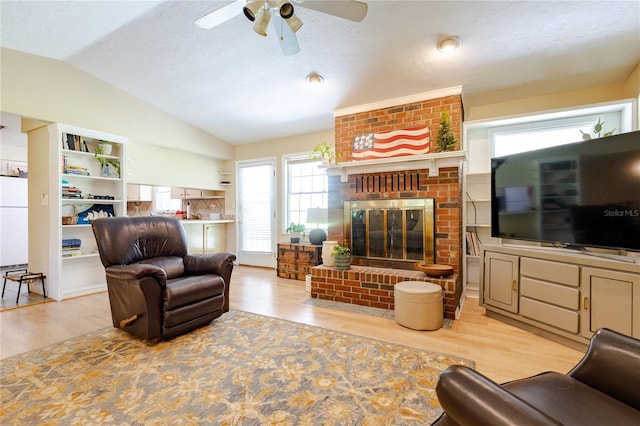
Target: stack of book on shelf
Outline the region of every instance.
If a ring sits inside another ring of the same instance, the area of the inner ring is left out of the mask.
[[[62,239],[62,258],[78,256],[82,255],[81,248],[80,250],[81,244],[81,239]]]
[[[76,151],[89,152],[86,142],[82,137],[78,135],[68,134],[62,134],[62,148],[65,149],[72,150]]]
[[[87,168],[83,166],[80,166],[68,164],[68,160],[66,155],[62,155],[62,169],[64,174],[70,174],[88,176],[90,175]]]
[[[71,184],[67,181],[66,180],[62,180],[62,188],[61,186],[62,194],[62,198],[82,198],[82,193],[80,189]]]
[[[466,231],[466,249],[467,255],[474,256],[479,256],[480,254],[481,244],[475,231]]]
[[[67,165],[65,171],[65,173],[70,174],[88,176],[90,175],[87,168],[86,167],[71,165]]]

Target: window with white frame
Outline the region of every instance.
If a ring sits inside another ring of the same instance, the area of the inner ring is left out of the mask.
[[[285,157],[284,161],[286,194],[285,201],[285,210],[283,230],[291,223],[300,223],[305,224],[308,229],[319,227],[326,230],[328,224],[315,224],[307,223],[307,210],[310,208],[327,208],[328,204],[328,179],[325,170],[319,167],[323,162],[311,159],[306,156],[293,156]]]
[[[177,211],[182,209],[182,200],[178,199],[171,199],[171,187],[157,186],[153,194],[153,210],[160,213],[164,212],[169,213],[169,212],[174,213]]]
[[[597,123],[604,123],[601,134],[611,131],[618,133],[629,131],[624,124],[627,120],[623,115],[625,110],[621,108],[616,110],[603,111],[595,114],[590,111],[580,115],[578,111],[574,117],[540,119],[535,121],[510,125],[495,127],[488,131],[493,144],[493,157],[497,157],[570,143],[580,142],[584,133],[597,137],[594,133],[594,129]]]

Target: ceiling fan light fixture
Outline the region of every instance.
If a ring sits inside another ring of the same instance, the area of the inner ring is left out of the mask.
[[[316,72],[310,72],[312,73],[308,74],[306,78],[309,84],[313,86],[318,86],[323,84],[325,80],[323,76],[322,76]]]
[[[284,19],[288,19],[292,17],[294,14],[294,9],[293,5],[289,2],[287,1],[283,1],[285,2],[281,2],[281,4],[279,8],[279,12],[280,16]]]
[[[267,28],[269,24],[271,18],[271,14],[268,10],[263,8],[259,11],[254,25],[253,26],[253,30],[258,34],[264,37],[268,36],[267,35]]]
[[[459,47],[461,42],[459,36],[449,36],[440,40],[437,46],[438,50],[442,52],[449,52],[453,51]]]
[[[243,8],[243,12],[246,17],[251,21],[255,21],[257,16],[258,16],[260,11],[263,7],[267,0],[255,0],[246,4]]]
[[[290,17],[291,18],[285,19],[285,21],[291,30],[295,33],[302,27],[303,23],[295,14]]]

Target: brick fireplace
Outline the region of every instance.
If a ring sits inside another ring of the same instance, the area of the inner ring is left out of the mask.
[[[318,270],[313,272],[312,296],[369,306],[393,308],[393,285],[402,280],[423,280],[437,283],[443,287],[445,299],[445,317],[454,318],[462,290],[461,270],[462,264],[462,195],[459,164],[463,156],[453,153],[453,160],[442,164],[430,159],[449,158],[450,153],[436,153],[435,141],[439,126],[441,111],[446,109],[450,114],[452,128],[457,140],[461,141],[462,101],[459,93],[382,108],[335,115],[335,148],[341,159],[337,167],[328,169],[329,179],[329,227],[328,238],[351,246],[350,235],[346,235],[344,203],[348,201],[430,199],[434,201],[435,263],[449,265],[454,268],[454,275],[445,279],[428,279],[422,272],[415,270],[415,264],[420,262],[395,262],[392,258],[387,262],[377,259],[372,263],[361,259],[355,260],[351,275],[357,274],[365,279],[359,282],[341,271]],[[425,126],[429,126],[431,147],[423,162],[410,157],[393,158],[388,161],[352,161],[351,149],[354,136],[369,132],[374,133]],[[322,281],[321,289],[316,281]]]

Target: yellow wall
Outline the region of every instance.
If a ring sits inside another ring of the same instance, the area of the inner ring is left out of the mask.
[[[531,115],[549,111],[568,109],[589,105],[638,98],[638,91],[634,91],[625,81],[616,84],[595,87],[584,90],[565,92],[541,96],[535,96],[504,102],[473,106],[465,106],[465,121],[495,120],[510,117]]]

